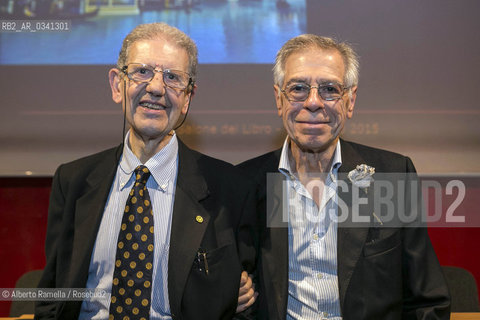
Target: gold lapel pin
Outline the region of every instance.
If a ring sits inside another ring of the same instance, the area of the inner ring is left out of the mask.
[[[204,220],[202,216],[198,215],[196,217],[196,221],[199,223],[203,223]]]

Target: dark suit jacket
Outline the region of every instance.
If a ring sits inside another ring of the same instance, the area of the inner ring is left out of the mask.
[[[254,206],[252,190],[232,165],[206,156],[192,150],[179,141],[179,164],[171,230],[168,283],[168,291],[171,311],[174,319],[231,319],[236,309],[241,269],[251,272],[255,262],[255,251],[252,244],[252,235],[248,219],[253,216],[254,210],[249,205]],[[46,246],[47,263],[39,287],[54,288],[85,288],[90,261],[97,233],[122,150],[121,146],[61,166],[56,170],[50,200]],[[37,302],[36,318],[77,319],[82,301]],[[199,269],[194,261],[199,248],[206,250],[209,264],[209,275]],[[195,221],[198,214],[204,219],[202,224]]]
[[[345,320],[374,319],[449,319],[449,295],[442,272],[425,228],[410,228],[398,227],[380,228],[370,225],[359,228],[346,227],[339,223],[337,246],[339,296],[342,315]],[[267,199],[266,192],[266,175],[270,172],[278,172],[281,150],[277,150],[240,164],[239,167],[257,183],[259,189],[257,209],[260,221],[260,258],[258,269],[260,286],[259,307],[260,319],[286,319],[288,288],[288,227],[267,227],[266,208]],[[358,165],[366,164],[375,168],[376,172],[393,173],[414,173],[415,169],[410,159],[397,154],[352,143],[341,140],[342,164],[339,170],[339,176],[352,170]],[[352,195],[350,191],[342,196],[347,204]],[[282,175],[279,183],[274,183],[273,189],[278,188]],[[351,182],[346,179],[351,191]],[[372,210],[368,206],[364,211]]]

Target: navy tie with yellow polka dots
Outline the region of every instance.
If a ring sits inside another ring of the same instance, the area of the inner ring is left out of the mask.
[[[113,278],[109,319],[149,319],[153,264],[154,230],[153,215],[148,191],[146,187],[146,183],[150,175],[148,168],[142,165],[135,169],[136,180],[127,200],[118,239]]]

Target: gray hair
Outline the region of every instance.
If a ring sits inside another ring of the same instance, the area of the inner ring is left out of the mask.
[[[288,57],[294,53],[303,50],[313,48],[318,48],[326,50],[335,50],[339,52],[344,60],[345,68],[344,85],[349,88],[358,85],[359,71],[359,65],[358,56],[350,45],[344,42],[338,42],[332,38],[319,36],[312,34],[303,34],[287,41],[278,52],[275,60],[275,64],[273,69],[274,79],[274,83],[280,87],[282,87],[285,74],[285,64]]]
[[[141,24],[134,28],[125,38],[122,45],[117,62],[117,66],[120,70],[126,64],[129,50],[133,43],[144,40],[152,40],[164,37],[167,41],[171,41],[179,47],[185,49],[188,55],[189,61],[189,73],[194,81],[196,79],[198,60],[198,54],[196,45],[190,37],[180,30],[165,23],[151,23],[149,24]]]

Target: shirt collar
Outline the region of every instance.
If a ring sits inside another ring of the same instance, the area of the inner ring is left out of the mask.
[[[175,133],[174,133],[168,144],[159,151],[144,164],[150,171],[156,186],[165,192],[169,183],[173,183],[176,176],[177,169],[178,149],[178,140]],[[124,147],[119,171],[120,177],[120,189],[124,188],[132,177],[133,172],[138,165],[143,165],[133,152],[129,146],[128,139],[131,132],[127,132],[124,143]]]
[[[283,174],[288,177],[292,180],[295,180],[295,176],[292,173],[291,166],[290,168],[289,154],[290,138],[287,136],[284,142],[282,149],[278,170]],[[338,173],[338,169],[342,164],[341,149],[340,140],[338,140],[337,143],[333,158],[332,165],[329,171],[330,175]]]

